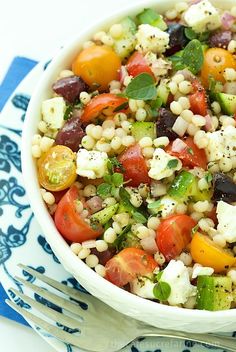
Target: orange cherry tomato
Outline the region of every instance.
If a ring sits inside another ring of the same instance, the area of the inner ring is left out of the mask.
[[[200,167],[204,169],[208,168],[207,167],[207,159],[206,154],[204,149],[199,149],[195,144],[192,137],[188,137],[182,141],[188,146],[182,151],[180,153],[172,151],[172,143],[171,143],[167,146],[166,151],[167,152],[172,155],[177,157],[182,161],[183,165],[184,166],[193,168],[194,167]]]
[[[232,68],[236,69],[236,61],[233,56],[230,52],[224,49],[220,48],[210,48],[205,52],[204,57],[204,61],[201,72],[201,80],[205,88],[206,87],[207,88],[209,84],[209,78],[211,77],[217,81],[219,81],[225,84],[225,80],[223,76],[225,68]]]
[[[77,210],[77,203],[79,200],[83,201],[84,200],[79,198],[79,191],[77,186],[73,185],[65,194],[60,201],[57,206],[56,211],[54,217],[55,224],[57,228],[64,238],[70,242],[76,242],[80,243],[87,240],[95,239],[100,236],[102,232],[102,228],[98,228],[97,230],[93,229],[85,220]]]
[[[44,153],[38,161],[38,172],[39,182],[41,186],[50,191],[60,191],[64,190],[68,188],[73,184],[77,177],[76,170],[75,155],[70,148],[62,145],[52,146],[46,153]]]
[[[182,250],[190,243],[192,238],[191,233],[193,227],[196,226],[196,222],[189,216],[184,214],[180,214],[174,215],[168,217],[162,221],[157,230],[156,241],[158,247],[160,251],[165,257],[167,261],[169,261],[177,256],[181,254]]]
[[[137,51],[133,53],[129,59],[126,66],[129,74],[130,75],[134,77],[144,72],[149,74],[155,78],[153,73],[146,60],[143,55],[139,52],[137,52]]]
[[[118,79],[118,72],[121,66],[121,61],[119,57],[110,47],[94,45],[81,51],[72,64],[72,70],[75,75],[81,76],[84,81],[89,85],[91,89],[102,91],[104,91],[108,88],[108,84],[113,80]]]
[[[205,266],[214,268],[216,273],[225,272],[229,268],[236,264],[236,258],[216,244],[207,236],[197,232],[194,235],[191,244],[191,255],[195,262]]]
[[[158,265],[154,259],[142,249],[134,248],[127,248],[124,249],[108,261],[105,266],[106,268],[106,279],[118,286],[121,287],[125,285],[135,279],[139,275],[147,275],[153,272],[153,271]]]
[[[140,147],[138,143],[127,148],[118,158],[119,161],[122,165],[124,169],[124,177],[125,181],[129,181],[128,185],[131,186],[136,187],[140,185],[141,183],[145,183],[150,184],[151,181],[148,174],[148,171],[145,159],[142,154],[141,148]]]
[[[195,114],[199,114],[203,116],[206,116],[207,114],[207,101],[206,92],[204,88],[203,88],[198,80],[194,80],[192,83],[193,90],[193,94],[192,94],[189,96],[190,106],[191,111]]]
[[[128,101],[127,99],[122,97],[118,97],[117,95],[110,93],[104,93],[98,95],[94,97],[88,105],[86,105],[83,113],[81,117],[81,122],[89,122],[99,116],[99,114],[100,114],[107,109],[109,109],[109,114],[116,113],[116,109],[120,107],[119,111],[126,111],[128,107]]]

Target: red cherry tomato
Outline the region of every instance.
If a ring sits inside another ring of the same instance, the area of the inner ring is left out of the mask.
[[[167,261],[169,261],[179,255],[186,246],[190,243],[192,238],[191,233],[192,228],[197,224],[190,216],[182,214],[178,215],[173,215],[168,217],[162,221],[157,230],[156,241],[158,247],[160,251],[165,257]]]
[[[167,146],[166,151],[167,152],[172,155],[177,157],[182,161],[183,165],[184,166],[192,168],[195,167],[200,167],[204,169],[208,168],[207,167],[207,159],[206,154],[204,149],[200,149],[195,145],[193,140],[192,137],[186,137],[188,138],[184,139],[184,143],[186,143],[187,147],[179,153],[177,152],[173,152],[172,149],[172,143],[171,143]]]
[[[117,158],[122,165],[124,169],[124,177],[125,181],[131,181],[127,184],[130,186],[136,187],[140,185],[142,183],[146,183],[150,184],[150,179],[148,175],[148,171],[146,163],[144,158],[142,154],[140,146],[137,144],[134,145],[129,147]]]
[[[144,250],[136,248],[127,248],[124,249],[107,262],[105,266],[106,268],[106,279],[118,286],[121,287],[125,285],[135,279],[139,275],[147,275],[153,272],[153,271],[157,266],[157,264],[153,257],[146,253]]]
[[[127,99],[122,97],[118,97],[117,95],[110,93],[104,93],[94,97],[88,105],[86,105],[83,113],[81,117],[81,122],[89,122],[93,120],[106,109],[109,109],[110,114],[114,113],[116,113],[116,109],[123,112],[127,110],[128,106],[128,101]]]
[[[66,193],[62,198],[58,204],[55,214],[54,219],[56,227],[65,239],[71,242],[82,242],[87,240],[94,239],[100,236],[102,232],[102,229],[95,230],[90,227],[88,223],[86,223],[84,219],[77,210],[76,204],[79,199],[79,192],[77,187],[74,184]]]
[[[154,75],[151,69],[148,65],[146,60],[143,55],[139,52],[134,52],[129,59],[127,63],[127,70],[129,74],[130,75],[134,77],[144,72],[149,74],[154,77]]]
[[[200,114],[198,115],[206,116],[207,114],[207,101],[206,92],[205,90],[199,82],[198,80],[194,80],[192,84],[193,90],[193,94],[192,94],[189,96],[190,106],[191,111],[195,114]]]

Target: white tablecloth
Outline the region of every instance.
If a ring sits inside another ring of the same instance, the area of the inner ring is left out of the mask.
[[[49,58],[55,54],[60,46],[77,33],[82,28],[95,21],[125,4],[138,2],[138,0],[120,0],[116,1],[112,0],[48,0],[0,0],[0,11],[1,15],[0,26],[0,83],[10,63],[15,56],[25,56],[39,61]],[[0,317],[0,348],[1,352],[53,352],[53,349],[44,342],[35,332],[30,329]]]

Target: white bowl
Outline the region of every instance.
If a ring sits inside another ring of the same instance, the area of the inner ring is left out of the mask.
[[[31,154],[31,144],[32,136],[36,133],[38,121],[40,120],[41,101],[50,97],[52,93],[51,86],[62,69],[69,68],[72,61],[81,48],[83,42],[90,39],[94,33],[99,30],[108,28],[112,24],[128,15],[136,14],[144,8],[150,7],[154,7],[161,13],[174,6],[172,5],[178,1],[172,0],[164,0],[148,1],[146,0],[121,10],[104,20],[91,26],[80,33],[65,47],[61,51],[53,60],[43,75],[31,99],[27,112],[24,127],[22,141],[22,167],[26,190],[28,195],[31,206],[48,242],[64,267],[69,272],[92,294],[118,311],[149,324],[159,327],[176,330],[182,330],[190,332],[207,332],[232,331],[236,329],[236,309],[231,310],[214,312],[186,309],[159,304],[136,296],[117,287],[101,277],[91,269],[73,253],[68,245],[58,232],[50,215],[49,214],[41,196],[37,176],[36,166]],[[220,1],[214,1],[212,2],[220,7],[224,6],[226,8],[235,5],[235,0],[224,0],[224,2]]]

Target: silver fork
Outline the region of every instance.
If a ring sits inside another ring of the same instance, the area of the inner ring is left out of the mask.
[[[10,300],[6,300],[6,303],[28,320],[58,339],[64,342],[92,352],[113,352],[118,351],[132,341],[140,337],[153,336],[166,337],[180,339],[185,339],[206,344],[236,352],[236,339],[231,337],[221,336],[214,334],[199,334],[189,333],[160,329],[150,326],[121,314],[89,294],[83,293],[67,286],[39,273],[35,270],[19,263],[19,267],[34,277],[38,279],[64,294],[63,298],[61,294],[58,295],[18,277],[15,278],[25,286],[29,288],[40,296],[63,309],[63,314],[41,303],[12,288],[11,291],[27,303],[34,309],[38,311],[54,322],[59,323],[71,329],[78,329],[76,333],[70,333],[59,328],[49,323],[45,320],[22,308]],[[82,309],[79,303],[81,301],[89,305],[87,310]],[[96,331],[96,340],[92,339]]]

